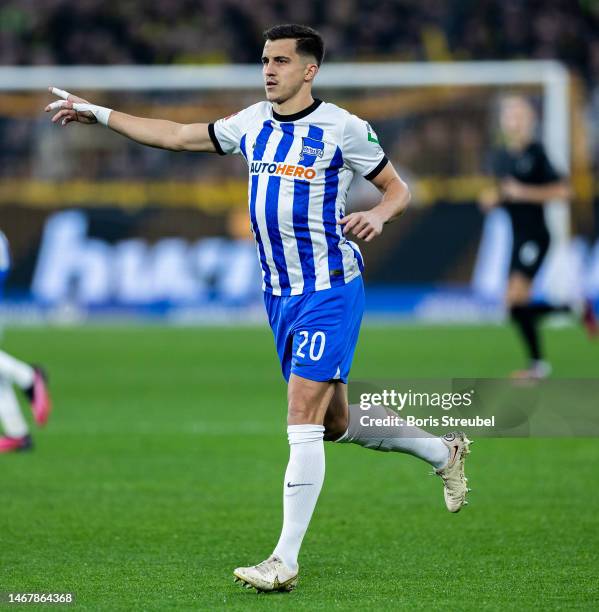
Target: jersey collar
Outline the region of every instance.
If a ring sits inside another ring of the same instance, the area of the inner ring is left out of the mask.
[[[296,113],[287,115],[283,115],[276,112],[273,107],[272,111],[273,117],[276,121],[284,122],[290,122],[298,120],[308,115],[318,108],[322,104],[322,100],[318,99],[314,99],[312,104],[306,108]]]

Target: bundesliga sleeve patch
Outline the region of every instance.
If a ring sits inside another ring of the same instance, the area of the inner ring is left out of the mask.
[[[376,134],[372,128],[369,123],[366,123],[367,129],[367,137],[368,141],[376,144],[380,144],[378,138]]]

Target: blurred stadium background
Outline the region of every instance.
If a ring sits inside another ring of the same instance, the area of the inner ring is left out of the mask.
[[[74,321],[107,316],[191,322],[261,319],[262,315],[258,265],[246,215],[246,171],[243,160],[198,154],[175,154],[139,146],[99,127],[55,127],[41,110],[51,97],[43,89],[48,84],[64,87],[97,103],[135,114],[187,122],[216,120],[262,98],[260,71],[261,32],[266,24],[292,21],[309,23],[323,32],[328,46],[326,65],[317,82],[316,95],[338,103],[368,120],[376,128],[386,152],[413,188],[412,209],[376,242],[364,246],[369,315],[423,320],[472,322],[501,320],[510,228],[500,210],[485,218],[476,205],[477,194],[488,183],[489,151],[497,141],[496,105],[503,91],[523,91],[535,101],[541,119],[539,131],[556,166],[571,175],[574,193],[571,203],[554,204],[552,224],[556,247],[537,281],[537,292],[548,295],[585,293],[599,300],[599,253],[596,174],[599,158],[599,3],[591,1],[507,2],[337,0],[326,3],[234,2],[165,0],[151,3],[129,2],[117,6],[93,0],[74,3],[55,1],[4,2],[0,10],[0,132],[3,144],[0,171],[0,225],[10,240],[14,263],[2,308],[9,319]],[[350,202],[352,211],[373,205],[378,193],[365,181],[358,178]],[[359,70],[347,79],[346,62],[360,62]],[[176,71],[154,73],[159,66],[176,67]]]

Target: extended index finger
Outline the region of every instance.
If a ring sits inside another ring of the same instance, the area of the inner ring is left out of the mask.
[[[68,92],[64,90],[54,87],[50,86],[48,89],[52,94],[64,99],[67,100],[72,95]]]

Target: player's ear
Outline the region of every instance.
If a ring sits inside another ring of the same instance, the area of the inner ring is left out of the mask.
[[[305,67],[305,80],[308,81],[312,81],[315,77],[319,69],[317,64],[315,63],[308,63]]]

